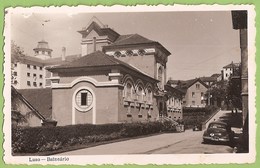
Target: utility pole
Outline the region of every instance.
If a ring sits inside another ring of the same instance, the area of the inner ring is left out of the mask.
[[[44,35],[45,31],[44,26],[45,28],[45,23],[50,22],[50,20],[43,20],[42,26],[43,28],[43,35],[42,39],[44,42]]]

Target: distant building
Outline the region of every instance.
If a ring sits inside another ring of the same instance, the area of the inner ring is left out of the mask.
[[[209,86],[199,78],[195,78],[197,79],[193,79],[185,81],[180,81],[180,80],[176,82],[176,80],[170,80],[167,82],[170,86],[172,82],[174,87],[175,86],[175,88],[180,90],[185,93],[182,106],[185,107],[205,107],[207,103],[207,98],[208,100],[206,93],[208,89]],[[177,82],[177,86],[174,85],[176,85]]]
[[[12,55],[11,58],[11,73],[12,77],[11,80],[12,86],[13,86],[17,89],[32,89],[50,87],[51,85],[50,79],[52,75],[51,72],[47,71],[46,68],[48,66],[58,65],[70,62],[79,57],[81,55],[74,55],[66,56],[66,49],[64,48],[62,49],[62,53],[63,53],[61,57],[52,58],[51,55],[52,49],[49,49],[48,42],[44,41],[39,41],[37,47],[33,49],[35,51],[35,55],[34,57],[30,56],[22,56]]]
[[[211,77],[215,78],[215,79],[217,82],[222,80],[222,74],[220,74],[216,73],[216,74],[211,75]]]
[[[41,88],[45,87],[45,79],[46,73],[45,68],[45,64],[38,58],[26,56],[23,56],[17,57],[13,56],[11,62],[11,68],[12,66],[11,73],[12,77],[11,82],[13,86],[17,89],[36,88]]]
[[[217,82],[217,78],[215,77],[211,77],[213,76],[209,77],[200,77],[200,78],[206,85],[210,87]]]
[[[220,72],[222,72],[222,76],[223,80],[229,80],[229,78],[233,75],[234,75],[235,72],[238,71],[239,67],[240,67],[240,63],[235,63],[231,62],[231,63],[223,67],[222,71]]]
[[[185,93],[182,91],[176,88],[172,87],[169,85],[165,85],[165,89],[167,92],[167,98],[168,96],[167,105],[167,116],[175,120],[182,120],[183,118],[183,112],[182,108],[183,100]]]

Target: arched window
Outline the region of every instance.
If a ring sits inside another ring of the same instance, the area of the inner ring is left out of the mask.
[[[144,94],[142,86],[139,85],[137,89],[137,97],[138,95],[137,100],[141,102],[143,101],[143,96]]]
[[[126,100],[131,100],[132,98],[132,90],[133,86],[131,82],[129,81],[127,82],[126,83],[126,84],[124,88],[124,96]]]
[[[153,94],[151,88],[148,88],[147,91],[146,95],[147,97],[147,101],[148,103],[152,103],[153,99]]]

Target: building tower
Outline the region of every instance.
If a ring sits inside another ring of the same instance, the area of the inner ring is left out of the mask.
[[[49,48],[48,44],[49,43],[43,40],[41,41],[39,41],[37,47],[33,49],[35,53],[35,56],[40,59],[45,60],[51,58],[51,54],[53,50]]]
[[[87,26],[82,28],[82,30],[78,31],[82,36],[81,44],[81,48],[82,52],[81,51],[82,56],[84,56],[91,53],[99,50],[101,51],[103,46],[109,45],[110,44],[114,42],[120,35],[115,31],[111,28],[108,27],[108,25],[104,25],[97,17],[93,16],[87,25]]]

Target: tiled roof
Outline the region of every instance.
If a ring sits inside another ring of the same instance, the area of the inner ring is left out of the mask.
[[[112,46],[125,45],[134,44],[138,44],[151,43],[156,42],[151,40],[150,40],[138,34],[131,34],[129,35],[123,35],[119,36],[119,38],[113,43],[109,45]]]
[[[77,31],[81,34],[85,36],[86,36],[93,30],[99,34],[101,36],[105,36],[105,35],[110,37],[111,40],[114,41],[119,37],[119,34],[115,31],[112,29],[108,27],[101,27],[101,25],[100,25],[94,21],[86,28],[83,28],[83,30]]]
[[[185,81],[181,80],[173,80],[171,79],[167,81],[167,84],[171,85],[174,84],[172,85],[177,85]]]
[[[11,59],[12,59],[11,61],[15,63],[16,62],[20,62],[25,64],[29,64],[41,66],[44,66],[44,61],[38,58],[29,56],[12,56]]]
[[[220,74],[215,74],[211,75],[211,77],[215,77],[216,78],[222,75]]]
[[[110,44],[106,46],[103,46],[103,50],[105,51],[109,49],[116,49],[118,47],[125,47],[138,45],[138,48],[141,45],[152,45],[157,47],[163,51],[167,54],[167,56],[171,54],[166,48],[159,43],[159,42],[148,39],[138,34],[130,34],[126,35],[120,35],[115,42]]]
[[[79,58],[71,62],[61,65],[55,66],[49,69],[71,68],[88,67],[103,66],[116,65],[120,64],[119,61],[111,56],[109,56],[100,51],[95,51],[97,52],[94,52],[85,56]]]
[[[75,60],[81,56],[81,54],[75,54],[73,55],[69,55],[65,57],[65,61],[62,61],[62,57],[58,57],[52,58],[45,60],[44,59],[45,65],[58,65],[63,64],[74,61]]]
[[[25,98],[38,112],[46,118],[44,119],[51,119],[52,113],[52,95],[51,88],[42,88],[38,89],[21,89],[17,91]]]
[[[85,56],[78,58],[78,59],[68,63],[61,65],[50,67],[47,68],[48,70],[53,71],[60,69],[68,69],[81,68],[100,67],[116,66],[117,65],[122,66],[146,76],[150,78],[153,78],[135,67],[120,60],[106,54],[100,51],[95,51],[97,52],[94,52]]]
[[[78,54],[74,54],[76,55],[69,55],[65,57],[65,61],[62,61],[62,57],[56,57],[44,60],[34,57],[28,56],[12,56],[12,60],[10,61],[15,62],[20,62],[25,64],[29,64],[41,66],[50,65],[58,65],[70,62],[80,57],[82,55]]]
[[[224,68],[230,68],[239,67],[240,63],[235,63],[231,62],[231,63],[223,67]]]
[[[181,95],[185,94],[186,93],[182,90],[178,88],[174,87],[170,86],[172,85],[166,84],[165,87],[166,90],[169,90],[173,92]]]
[[[200,77],[200,79],[204,82],[216,82],[216,78],[214,77]]]
[[[185,80],[187,81],[182,80],[178,80],[178,82],[179,83],[176,83],[177,80],[170,80],[166,83],[168,84],[172,84],[173,81],[174,84],[179,84],[174,88],[178,89],[183,92],[186,93],[186,90],[195,83],[198,82],[198,81],[206,87],[209,87],[203,82],[207,82],[205,81],[204,81],[200,78],[194,78],[196,79]]]

